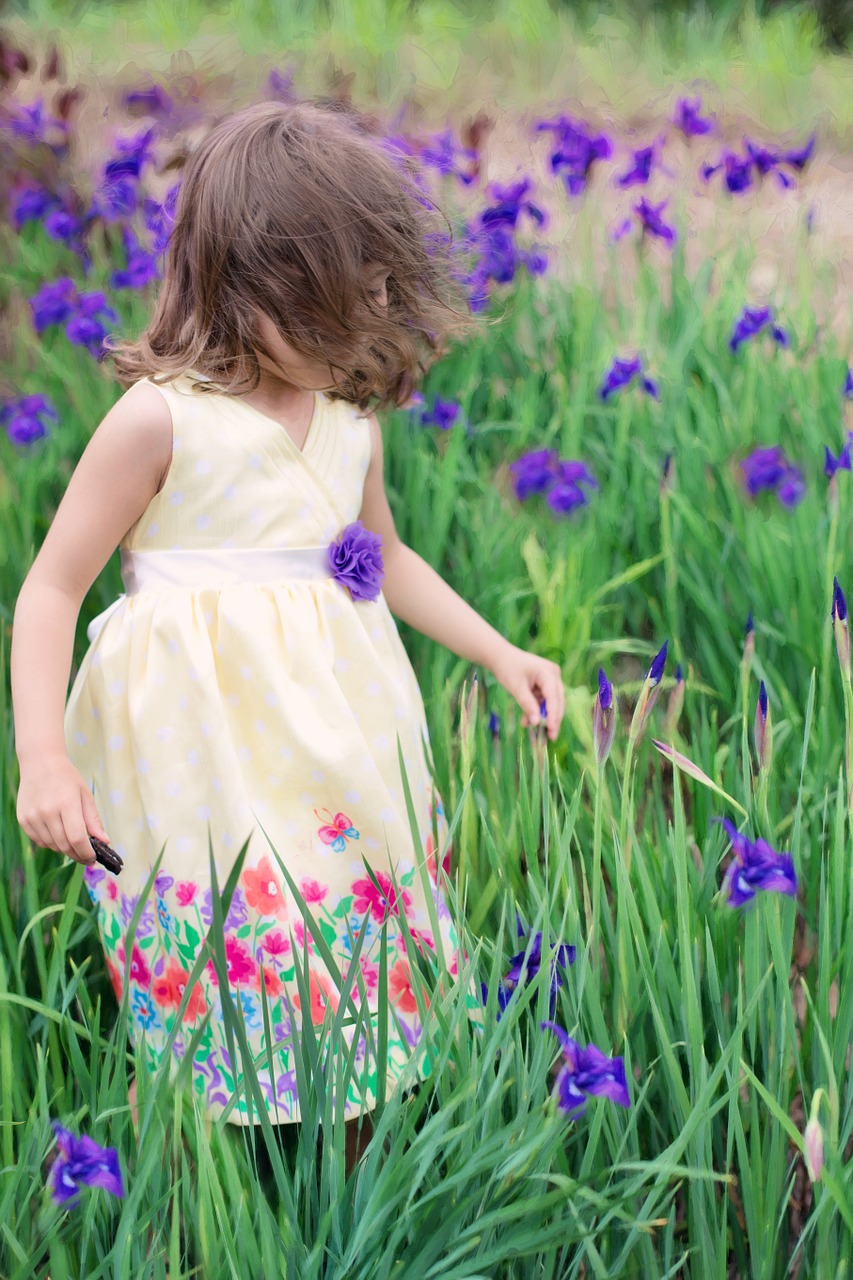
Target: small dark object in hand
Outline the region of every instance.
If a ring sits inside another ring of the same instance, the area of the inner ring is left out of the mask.
[[[119,874],[123,867],[123,862],[120,856],[107,844],[90,835],[89,838],[96,855],[96,860],[115,875]]]

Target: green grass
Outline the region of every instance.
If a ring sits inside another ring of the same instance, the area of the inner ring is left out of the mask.
[[[754,340],[733,356],[726,345],[756,248],[747,239],[688,279],[679,245],[664,279],[645,261],[628,296],[617,265],[627,246],[608,249],[615,305],[608,311],[592,276],[565,289],[524,279],[501,301],[506,318],[432,370],[426,392],[459,399],[472,429],[426,430],[402,412],[385,418],[388,489],[400,535],[511,641],[561,662],[569,710],[558,743],[540,752],[505,693],[482,671],[476,716],[463,735],[459,711],[473,671],[453,655],[401,625],[424,694],[438,781],[452,825],[454,857],[468,870],[456,909],[469,963],[461,981],[434,989],[424,1037],[431,1076],[378,1108],[376,1136],[357,1174],[346,1180],[342,1136],[318,1067],[324,1044],[304,1039],[305,1124],[286,1140],[206,1123],[190,1090],[140,1076],[141,1139],[137,1146],[127,1109],[127,1079],[138,1068],[127,1042],[126,1006],[117,1010],[80,868],[50,851],[32,850],[16,821],[17,772],[8,689],[8,644],[14,601],[76,460],[117,390],[57,332],[40,344],[22,322],[12,333],[16,391],[49,393],[60,412],[60,428],[25,451],[0,438],[0,558],[3,574],[0,707],[0,1274],[13,1278],[185,1276],[539,1280],[598,1277],[784,1280],[795,1257],[803,1277],[848,1276],[853,1258],[853,1091],[847,1056],[853,1035],[852,834],[844,769],[845,709],[829,619],[832,576],[851,594],[853,476],[840,472],[835,516],[822,472],[824,443],[837,452],[851,423],[840,401],[849,346],[815,330],[812,267],[800,242],[798,288],[773,300],[792,340],[787,352]],[[516,946],[515,914],[578,948],[555,1017],[579,1041],[625,1057],[633,1105],[627,1110],[593,1099],[583,1120],[568,1125],[547,1102],[556,1043],[537,1029],[548,1008],[547,971],[519,992],[498,1021],[493,994],[478,1031],[465,1008],[467,982],[496,984]],[[746,830],[792,852],[801,885],[798,903],[767,893],[739,912],[718,899],[727,842],[714,818],[733,809],[656,754],[676,659],[687,671],[686,705],[672,741],[750,814]],[[44,1190],[51,1117],[118,1149],[129,1192],[123,1201],[90,1191],[74,1213],[55,1209]],[[525,450],[549,446],[591,465],[601,487],[575,519],[556,521],[534,500],[520,507],[508,487],[506,464]],[[806,473],[807,497],[791,512],[769,496],[746,501],[735,464],[753,445],[778,442]],[[634,760],[632,796],[623,794],[629,716],[652,655],[668,636],[671,658],[663,694]],[[600,663],[615,682],[623,721],[607,768],[597,771],[591,752],[591,700]],[[630,389],[602,405],[595,392],[612,355],[639,346],[662,389],[659,404]],[[36,227],[27,227],[9,279],[23,297],[70,265]],[[767,683],[776,735],[772,774],[761,792],[749,743],[759,677]],[[826,1167],[812,1189],[802,1171],[803,1131],[816,1091],[825,1090]],[[122,590],[114,556],[82,608],[73,659],[82,659],[87,622]],[[118,304],[128,332],[142,326],[145,304],[123,293]],[[755,615],[755,662],[741,666],[747,612]],[[674,453],[672,487],[661,492],[661,463]],[[502,717],[497,741],[487,731],[489,710]],[[332,1135],[317,1158],[320,1123]]]

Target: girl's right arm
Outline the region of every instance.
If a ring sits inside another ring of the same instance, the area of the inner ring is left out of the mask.
[[[108,841],[88,786],[67,755],[64,731],[64,715],[76,625],[83,599],[125,534],[140,517],[163,484],[172,456],[172,422],[166,399],[154,386],[146,383],[130,388],[110,410],[93,434],[73,474],[41,548],[21,588],[14,613],[11,658],[11,680],[16,750],[21,775],[15,816],[27,835],[36,843],[88,864],[96,861],[88,835]]]

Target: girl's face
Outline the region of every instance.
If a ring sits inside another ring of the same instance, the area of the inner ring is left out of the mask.
[[[260,335],[275,358],[274,363],[261,353],[256,353],[262,373],[269,374],[269,383],[285,384],[290,387],[302,390],[334,390],[336,386],[330,365],[320,360],[312,360],[298,354],[281,335],[271,320],[258,311],[257,319]],[[378,306],[387,307],[387,279],[391,270],[380,263],[371,263],[364,269],[368,293]]]

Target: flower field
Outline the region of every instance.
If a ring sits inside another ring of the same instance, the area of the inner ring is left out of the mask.
[[[340,978],[348,996],[304,1037],[298,1074],[304,1123],[290,1134],[211,1123],[181,1071],[199,1028],[186,987],[184,1035],[175,1040],[177,1088],[139,1068],[139,1140],[128,1112],[127,1081],[137,1070],[126,1032],[137,960],[108,973],[82,867],[30,843],[20,828],[7,660],[15,599],[88,436],[120,393],[102,351],[106,335],[138,332],[157,289],[184,156],[214,105],[150,77],[117,91],[100,150],[75,127],[83,99],[56,56],[0,34],[5,319],[0,330],[0,547],[3,570],[0,707],[0,1275],[12,1278],[288,1276],[288,1280],[513,1280],[846,1277],[853,1273],[853,694],[847,602],[853,590],[853,317],[842,267],[814,249],[827,210],[805,196],[813,169],[842,145],[823,122],[780,138],[771,126],[737,138],[723,103],[673,75],[668,106],[638,137],[574,98],[526,120],[525,163],[489,172],[483,134],[471,125],[414,129],[376,108],[377,127],[447,213],[478,332],[438,361],[408,408],[383,415],[387,486],[399,534],[511,641],[561,663],[568,707],[558,741],[519,726],[520,712],[494,680],[400,623],[424,695],[439,791],[450,823],[449,894],[464,952],[458,982],[449,981],[449,959],[401,926],[423,1035],[406,1090],[379,1100],[372,1143],[349,1179],[334,1108],[357,1064],[327,1049],[348,1017],[359,1030],[366,1013],[352,972]],[[71,674],[87,649],[86,624],[123,590],[116,555],[91,590],[80,616]],[[240,865],[206,905],[212,963],[227,964],[222,936]],[[762,211],[772,206],[793,228],[771,277],[763,271]],[[281,62],[256,96],[287,99],[306,91]],[[365,880],[364,909],[400,902],[397,889]],[[246,1036],[239,1003],[222,1002],[236,1052]],[[316,938],[318,905],[294,886]],[[246,1063],[243,1087],[260,1097],[256,1068]],[[131,901],[126,914],[135,928],[146,904]]]

